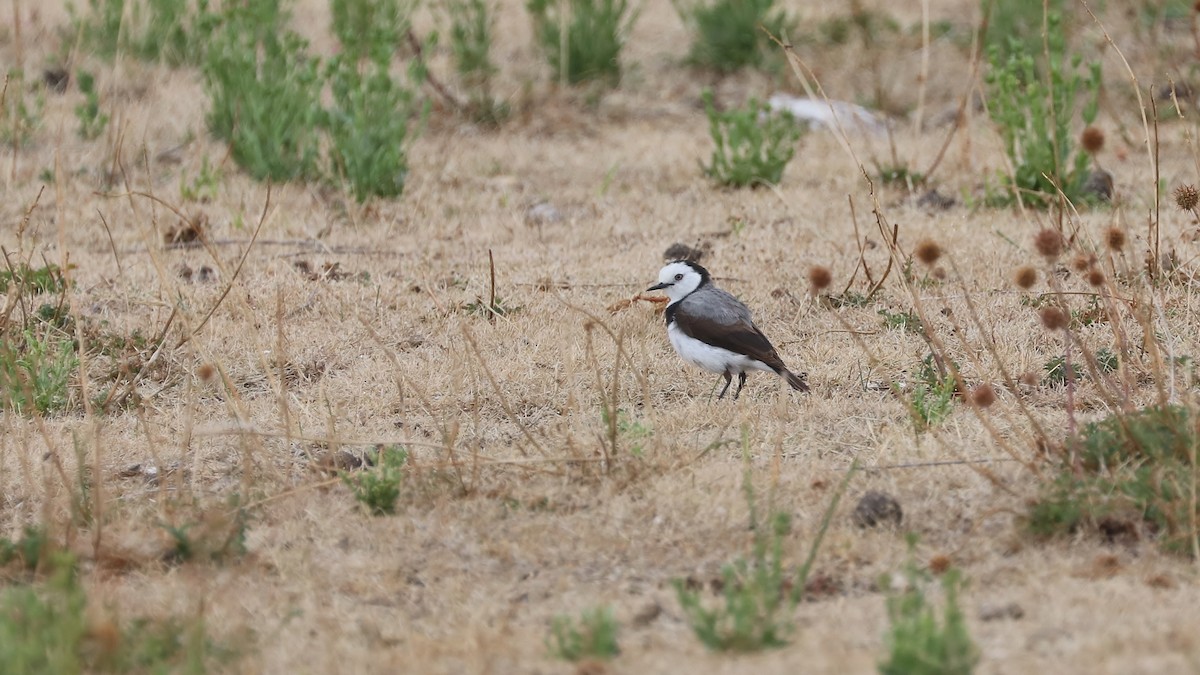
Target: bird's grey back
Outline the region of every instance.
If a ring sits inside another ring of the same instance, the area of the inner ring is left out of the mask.
[[[681,309],[687,313],[726,325],[732,325],[744,322],[749,324],[753,323],[749,309],[740,301],[732,295],[724,290],[714,286],[710,283],[703,286],[687,296],[680,301]]]

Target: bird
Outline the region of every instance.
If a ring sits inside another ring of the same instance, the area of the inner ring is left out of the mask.
[[[750,369],[775,373],[785,379],[792,388],[801,392],[809,392],[805,374],[795,374],[788,369],[769,340],[754,323],[748,307],[732,295],[714,284],[708,270],[694,261],[679,260],[668,263],[660,271],[657,283],[648,288],[647,292],[661,290],[668,296],[665,318],[669,340],[677,353],[687,362],[708,371],[722,375],[725,383],[717,399],[725,397],[735,374],[739,384],[733,395],[734,401],[740,395]]]

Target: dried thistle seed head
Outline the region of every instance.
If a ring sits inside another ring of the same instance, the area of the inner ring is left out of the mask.
[[[1041,321],[1044,327],[1052,331],[1062,330],[1068,325],[1068,317],[1059,307],[1050,306],[1041,308],[1039,313]]]
[[[1022,266],[1016,270],[1014,277],[1014,281],[1018,287],[1025,289],[1029,289],[1037,282],[1038,276],[1036,269],[1031,266]]]
[[[930,572],[936,575],[940,575],[946,572],[951,567],[952,563],[951,558],[943,554],[938,554],[931,558],[928,565]]]
[[[1098,287],[1103,285],[1105,281],[1105,276],[1103,272],[1096,268],[1092,268],[1087,275],[1087,280],[1090,285],[1094,287]]]
[[[1025,372],[1020,375],[1018,379],[1019,383],[1025,386],[1032,387],[1037,386],[1039,382],[1039,377],[1037,374],[1030,372]]]
[[[209,363],[205,363],[200,365],[197,369],[196,374],[202,381],[208,382],[212,380],[216,377],[216,367]]]
[[[1189,184],[1178,186],[1174,192],[1174,198],[1177,205],[1181,210],[1191,210],[1195,208],[1200,201],[1200,193],[1195,186]]]
[[[971,404],[979,408],[988,408],[996,401],[996,393],[991,385],[986,383],[978,385],[971,390],[970,395],[970,400]]]
[[[1083,131],[1080,138],[1081,145],[1086,152],[1093,155],[1097,154],[1103,149],[1105,142],[1105,135],[1099,128],[1092,126],[1088,126]]]
[[[1081,273],[1087,270],[1094,265],[1097,260],[1094,255],[1086,254],[1079,254],[1072,259],[1071,266],[1074,270]]]
[[[1115,251],[1119,251],[1125,247],[1127,239],[1126,234],[1123,229],[1117,226],[1111,226],[1106,231],[1106,243],[1109,249]]]
[[[820,291],[828,287],[832,281],[832,275],[829,269],[823,266],[818,265],[810,268],[808,275],[808,279],[813,290]]]
[[[1058,231],[1047,228],[1044,228],[1035,235],[1034,241],[1036,250],[1044,257],[1049,260],[1053,260],[1057,258],[1062,254],[1064,247],[1064,243],[1062,235]]]
[[[931,239],[923,239],[917,246],[914,252],[915,257],[921,262],[926,265],[931,266],[941,257],[942,251],[939,244]]]

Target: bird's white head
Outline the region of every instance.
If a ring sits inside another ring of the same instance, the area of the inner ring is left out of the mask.
[[[694,262],[681,260],[669,263],[661,269],[658,278],[658,283],[650,287],[646,291],[663,290],[673,303],[679,301],[703,285],[709,282],[710,276],[705,268]]]

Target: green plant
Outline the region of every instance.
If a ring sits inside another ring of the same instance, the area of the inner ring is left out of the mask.
[[[785,572],[783,566],[783,543],[791,530],[791,519],[788,514],[771,509],[766,523],[759,520],[749,461],[749,433],[743,428],[742,448],[747,467],[743,479],[743,489],[749,509],[750,527],[754,534],[750,558],[737,558],[722,569],[721,589],[723,604],[706,608],[700,590],[692,590],[684,580],[676,579],[672,582],[682,609],[694,633],[707,648],[718,651],[751,652],[785,645],[795,627],[790,613],[803,596],[810,571],[835,509],[857,466],[853,464],[834,494],[815,535],[807,557],[794,576]]]
[[[78,573],[74,560],[66,553],[55,553],[48,561],[51,577],[42,588],[26,584],[0,590],[0,646],[0,672],[15,675],[41,673],[81,673],[86,665],[81,649],[87,635],[86,596],[78,580]]]
[[[183,201],[208,201],[217,197],[217,187],[221,179],[221,171],[210,164],[207,155],[202,160],[200,171],[192,181],[188,182],[185,178],[181,177],[180,182],[180,196]]]
[[[689,60],[696,65],[726,74],[748,66],[763,67],[775,50],[766,32],[781,39],[794,30],[794,23],[783,11],[775,9],[775,0],[671,0],[691,34]]]
[[[522,307],[512,304],[501,297],[496,296],[490,303],[481,297],[477,297],[474,301],[464,304],[462,307],[467,313],[484,317],[490,319],[497,317],[502,317],[513,313],[519,311]]]
[[[88,47],[93,53],[106,58],[111,58],[118,52],[126,0],[88,0],[89,14],[85,17],[76,16],[73,2],[67,6],[72,16],[73,33],[79,36],[80,42]]]
[[[32,95],[26,91],[26,84],[23,71],[13,68],[7,71],[0,93],[0,142],[14,147],[20,147],[31,141],[39,123],[44,106],[44,99],[40,94]]]
[[[1008,53],[994,47],[989,52],[990,71],[986,77],[989,114],[1000,132],[1006,152],[1013,166],[1013,175],[1005,178],[1013,197],[1000,197],[993,201],[1003,202],[1014,197],[1040,206],[1052,203],[1058,198],[1058,190],[1075,203],[1092,199],[1084,188],[1089,175],[1090,155],[1077,145],[1071,132],[1080,96],[1086,97],[1079,112],[1084,124],[1091,124],[1097,116],[1101,79],[1100,60],[1093,60],[1083,75],[1080,71],[1082,57],[1078,55],[1068,57],[1061,17],[1055,12],[1046,16],[1045,59],[1040,72],[1035,66],[1035,58],[1014,44]]]
[[[8,293],[11,285],[15,284],[23,294],[38,294],[61,293],[67,289],[68,283],[62,269],[58,265],[50,264],[35,268],[25,263],[20,263],[8,268],[0,270],[0,292]]]
[[[931,353],[923,361],[919,374],[907,396],[899,384],[892,384],[893,391],[906,404],[916,432],[923,433],[944,420],[952,410],[957,391],[957,382],[950,372],[944,372]]]
[[[1085,426],[1067,441],[1066,449],[1074,461],[1064,461],[1030,509],[1027,524],[1033,534],[1048,536],[1073,532],[1085,527],[1111,530],[1142,525],[1158,535],[1164,548],[1170,551],[1195,553],[1193,545],[1200,511],[1191,498],[1195,477],[1194,452],[1197,442],[1194,413],[1183,405],[1154,405],[1130,412],[1118,412]]]
[[[1089,371],[1079,363],[1072,363],[1068,369],[1065,357],[1059,356],[1050,359],[1043,364],[1043,370],[1045,374],[1042,380],[1043,384],[1051,386],[1061,386],[1066,383],[1069,375],[1071,380],[1079,380],[1086,376]],[[1118,357],[1109,349],[1100,349],[1094,355],[1096,367],[1100,373],[1110,373],[1115,371],[1118,365]]]
[[[172,616],[162,620],[135,619],[123,628],[115,626],[117,633],[112,640],[96,640],[92,630],[94,619],[89,617],[87,595],[79,577],[79,569],[74,558],[65,552],[54,552],[46,560],[48,577],[44,582],[21,584],[0,589],[0,670],[8,675],[32,675],[44,673],[123,672],[173,672],[204,673],[208,657],[221,655],[222,650],[208,640],[203,620],[181,620]]]
[[[1013,54],[1039,54],[1043,52],[1043,3],[1024,0],[980,0],[981,8],[987,20],[987,29],[982,37],[985,51],[995,50],[1002,61],[1007,61]],[[1045,0],[1045,6],[1051,14],[1061,15],[1064,8],[1064,0]]]
[[[183,562],[195,560],[204,560],[216,562],[239,558],[246,553],[246,536],[249,518],[248,512],[242,505],[241,495],[233,494],[228,498],[227,503],[213,509],[202,512],[194,520],[178,525],[166,523],[160,525],[171,538],[172,546],[163,559],[173,562]]]
[[[75,108],[75,113],[80,123],[79,135],[86,140],[91,140],[102,134],[109,120],[109,115],[100,111],[99,96],[96,90],[94,76],[89,72],[80,70],[77,74],[77,80],[80,91],[86,100]]]
[[[786,166],[794,155],[796,142],[805,130],[787,113],[774,114],[764,105],[753,99],[744,108],[718,112],[715,108],[711,90],[706,90],[703,96],[714,146],[711,162],[702,168],[705,174],[723,185],[734,187],[756,187],[778,183]]]
[[[18,335],[5,337],[0,345],[0,409],[8,409],[21,414],[47,414],[64,410],[70,402],[70,382],[79,365],[72,341],[50,331],[45,331],[40,335],[29,329]]]
[[[72,32],[93,53],[110,60],[121,51],[144,61],[162,61],[174,66],[199,63],[203,55],[204,46],[221,18],[209,9],[209,0],[196,0],[192,9],[188,0],[89,0],[87,15],[79,16],[71,6]]]
[[[880,309],[877,313],[882,317],[885,328],[902,330],[919,335],[924,334],[924,330],[921,320],[914,310],[910,310],[902,312],[893,312],[887,309]]]
[[[552,656],[572,662],[587,658],[609,660],[620,653],[617,639],[619,626],[610,607],[600,607],[584,611],[577,622],[566,616],[559,616],[554,618],[551,625],[551,634],[546,640],[546,646]]]
[[[0,567],[15,561],[20,562],[23,567],[30,571],[36,570],[49,552],[49,540],[45,529],[37,526],[25,525],[21,538],[13,542],[6,538],[0,538]]]
[[[571,84],[577,84],[588,81],[600,81],[615,86],[621,76],[620,53],[637,14],[629,10],[627,0],[527,0],[526,7],[533,21],[537,40],[557,78]]]
[[[400,487],[404,477],[404,468],[407,462],[408,454],[404,448],[394,445],[380,448],[376,455],[373,468],[356,474],[342,473],[343,480],[352,490],[356,499],[365,506],[372,515],[382,515],[394,513],[400,493]]]
[[[319,125],[322,115],[320,104],[321,82],[318,60],[308,55],[306,42],[295,33],[278,26],[279,10],[271,11],[271,3],[251,3],[229,9],[207,52],[203,69],[211,105],[207,124],[213,133],[230,144],[232,158],[254,178],[280,181],[311,178],[317,175],[320,142]]]
[[[356,199],[361,203],[372,196],[393,197],[402,194],[408,172],[407,151],[411,136],[409,128],[413,114],[417,107],[415,88],[410,88],[397,81],[389,72],[390,56],[378,55],[368,65],[360,66],[345,58],[332,58],[327,70],[327,77],[333,93],[333,104],[326,116],[326,125],[331,140],[330,159],[334,171],[348,182]],[[411,82],[420,83],[419,69],[411,69],[409,78]]]
[[[886,640],[889,654],[879,666],[879,671],[885,675],[967,675],[973,671],[979,659],[979,652],[971,640],[958,599],[961,583],[959,571],[951,569],[942,574],[942,587],[945,599],[940,622],[936,611],[927,600],[924,588],[931,580],[929,574],[914,564],[911,551],[915,544],[915,537],[910,537],[910,554],[903,573],[905,588],[888,596],[887,609],[890,625]],[[886,588],[890,581],[885,578],[879,583]]]
[[[399,0],[330,0],[334,32],[342,47],[342,57],[352,62],[357,62],[365,59],[380,60],[381,54],[387,61],[400,43],[408,27],[407,13]]]
[[[620,444],[628,443],[628,453],[638,458],[643,456],[645,443],[654,433],[651,429],[638,420],[631,420],[624,410],[618,410],[615,420],[608,405],[602,401],[601,414],[602,423],[608,431],[609,443],[614,450]]]
[[[740,558],[723,567],[721,584],[724,605],[707,609],[702,602],[700,592],[690,591],[682,581],[675,580],[676,594],[694,632],[704,645],[713,650],[747,652],[786,645],[794,627],[790,612],[793,603],[784,583],[791,580],[782,567],[782,542],[790,531],[790,517],[784,513],[773,513],[765,527],[754,527],[755,537],[750,560]]]
[[[505,102],[495,99],[492,94],[492,79],[498,70],[491,56],[492,36],[494,17],[487,0],[448,0],[446,6],[450,21],[450,42],[455,68],[469,92],[469,107],[471,115],[479,122],[495,126],[508,116],[509,108]]]

